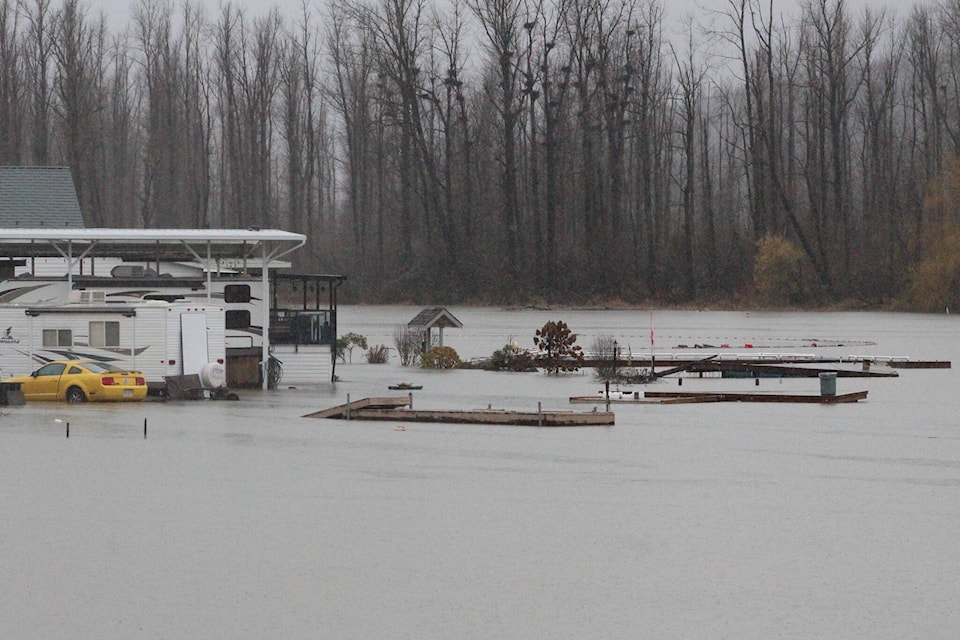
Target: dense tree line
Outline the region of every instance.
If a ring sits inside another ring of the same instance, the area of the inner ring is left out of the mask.
[[[352,295],[367,300],[509,301],[556,300],[686,301],[750,297],[770,265],[789,264],[797,272],[776,281],[785,301],[884,300],[908,290],[909,276],[957,225],[956,199],[946,197],[960,141],[960,0],[917,6],[895,17],[850,9],[843,0],[803,0],[789,17],[775,13],[771,0],[728,0],[724,11],[686,29],[686,36],[666,38],[663,5],[655,0],[477,0],[433,5],[424,0],[345,0],[315,13],[305,4],[298,15],[250,15],[228,3],[212,18],[193,1],[141,0],[127,29],[114,34],[78,0],[0,0],[0,165],[62,164],[71,166],[87,225],[147,227],[277,227],[307,233],[309,246],[297,259],[302,269],[348,273]],[[757,254],[773,249],[790,253],[790,261]]]

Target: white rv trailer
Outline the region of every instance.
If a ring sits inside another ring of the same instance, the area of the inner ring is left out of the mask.
[[[336,335],[336,310],[335,293],[342,276],[274,274],[270,284],[273,292],[265,297],[260,278],[244,273],[222,273],[209,279],[197,277],[180,277],[132,268],[136,264],[113,268],[110,276],[73,275],[70,283],[65,276],[22,276],[0,282],[0,305],[62,305],[70,302],[98,300],[107,304],[133,304],[148,301],[184,302],[221,305],[225,312],[225,347],[231,386],[248,386],[251,381],[243,376],[244,368],[252,371],[254,384],[259,380],[264,332],[261,319],[268,300],[277,300],[277,286],[295,290],[299,308],[270,308],[268,327],[273,383],[298,384],[317,383],[333,379]],[[330,301],[326,309],[321,307],[321,293]]]
[[[222,230],[167,229],[153,230],[117,229],[14,229],[0,229],[0,271],[9,275],[0,285],[0,304],[61,305],[78,291],[103,292],[107,301],[182,300],[225,307],[225,340],[229,373],[242,378],[231,382],[241,386],[253,383],[267,388],[269,380],[277,380],[268,370],[268,363],[282,363],[283,383],[316,383],[334,379],[336,327],[336,291],[344,276],[282,274],[284,278],[269,278],[275,267],[287,265],[279,259],[304,244],[304,235],[270,229]],[[303,299],[302,308],[278,308],[277,282],[301,283]],[[67,272],[56,275],[47,271],[22,274],[24,264],[35,264],[41,258],[64,258]],[[184,262],[197,265],[194,276],[185,276]],[[330,305],[324,310],[320,305],[320,292],[326,290]],[[315,294],[315,303],[308,305],[307,288]],[[16,264],[20,276],[13,278],[13,269]]]
[[[208,282],[203,276],[173,276],[165,272],[160,276],[154,270],[134,269],[140,265],[120,265],[114,267],[109,276],[73,275],[69,282],[66,274],[35,276],[26,274],[0,282],[0,304],[35,305],[56,305],[76,301],[77,296],[98,296],[105,303],[136,303],[153,300],[170,302],[185,301],[200,304],[214,304],[223,306],[226,312],[226,344],[228,349],[247,348],[260,348],[262,344],[262,309],[265,304],[260,278],[245,274],[218,275]]]
[[[89,359],[120,368],[141,371],[151,387],[161,386],[165,376],[199,374],[207,386],[220,386],[224,383],[223,368],[226,362],[224,336],[224,311],[222,306],[157,301],[128,304],[105,304],[101,296],[75,296],[75,302],[52,305],[0,305],[0,373],[3,377],[26,374],[53,360]]]

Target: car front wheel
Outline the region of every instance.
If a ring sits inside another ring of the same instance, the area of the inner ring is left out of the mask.
[[[75,386],[68,389],[66,395],[66,401],[72,404],[81,403],[86,400],[85,394],[81,388]]]

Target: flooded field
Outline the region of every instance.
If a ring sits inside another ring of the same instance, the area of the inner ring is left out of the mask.
[[[839,379],[838,392],[869,389],[867,401],[843,406],[747,404],[615,405],[616,426],[559,429],[314,420],[303,415],[350,399],[393,394],[386,387],[402,380],[424,386],[413,395],[418,408],[572,409],[568,397],[596,393],[602,386],[588,373],[561,376],[464,371],[426,372],[398,365],[366,365],[357,349],[350,364],[337,364],[338,384],[241,392],[241,401],[3,407],[0,425],[0,638],[811,638],[953,638],[960,627],[960,418],[957,370],[911,370],[891,379]],[[695,344],[753,344],[774,351],[900,356],[960,363],[959,320],[949,315],[656,312],[652,319],[657,352]],[[444,340],[465,358],[486,356],[512,339],[531,347],[533,332],[549,320],[565,320],[587,349],[595,336],[610,335],[637,352],[650,350],[651,318],[647,312],[589,311],[553,312],[450,308],[465,328],[445,331]],[[417,314],[414,307],[341,307],[340,328],[392,347],[393,330]],[[754,390],[753,380],[687,379],[684,390]],[[817,379],[761,380],[760,389],[817,394]],[[678,384],[671,379],[650,386],[662,390]]]

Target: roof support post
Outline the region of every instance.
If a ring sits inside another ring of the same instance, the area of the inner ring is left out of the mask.
[[[68,290],[72,290],[72,282],[73,268],[79,263],[96,247],[97,243],[94,239],[89,246],[74,260],[72,249],[73,247],[73,241],[67,238],[66,243],[67,247],[66,251],[54,240],[50,240],[50,246],[58,252],[61,256],[67,260],[67,274]]]
[[[206,280],[207,299],[207,303],[210,304],[212,299],[212,295],[211,266],[212,262],[211,255],[211,244],[208,239],[207,244],[206,273],[207,281]]]
[[[262,334],[262,389],[266,391],[269,387],[268,383],[270,348],[269,330],[270,322],[270,307],[272,303],[270,299],[269,280],[269,264],[266,243],[261,243],[261,267],[262,289],[262,316],[261,320]]]

